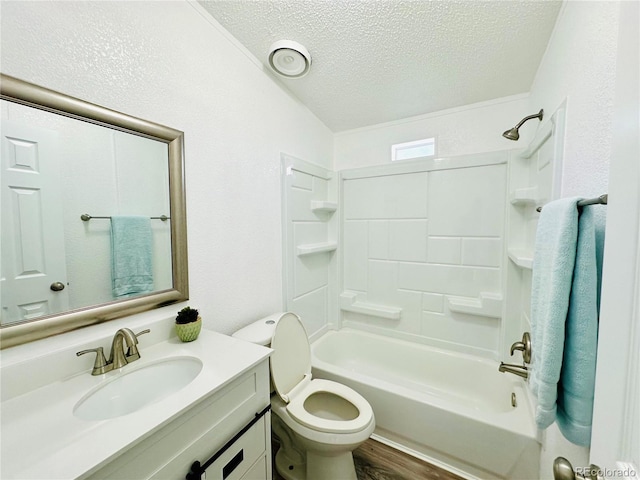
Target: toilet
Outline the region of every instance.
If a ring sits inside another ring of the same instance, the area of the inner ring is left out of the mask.
[[[366,399],[350,388],[337,382],[321,379],[311,379],[311,353],[307,333],[299,317],[291,312],[274,314],[247,326],[232,335],[236,338],[271,347],[274,351],[270,359],[272,390],[271,402],[273,431],[281,442],[275,461],[277,472],[287,480],[357,480],[352,452],[370,437],[376,427],[372,409]]]

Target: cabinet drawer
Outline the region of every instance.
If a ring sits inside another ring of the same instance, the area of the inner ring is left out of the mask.
[[[265,457],[266,450],[266,425],[270,415],[265,415],[248,430],[214,462],[206,470],[206,480],[238,480],[247,472],[260,457]],[[184,478],[189,469],[184,469],[185,465],[190,466],[194,457],[185,451],[181,456],[157,474],[153,478]],[[175,469],[170,467],[175,464],[183,469],[174,474]],[[199,458],[200,463],[206,462],[207,458]],[[212,449],[211,454],[216,452]],[[267,477],[259,477],[263,479]]]
[[[260,480],[271,479],[271,473],[266,471],[269,466],[269,464],[267,461],[267,457],[268,456],[264,455],[259,458],[244,476],[243,476],[241,480]]]

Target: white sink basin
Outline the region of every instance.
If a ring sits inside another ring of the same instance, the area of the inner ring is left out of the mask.
[[[80,419],[93,421],[110,419],[134,412],[146,406],[159,401],[177,392],[192,382],[198,375],[202,369],[203,365],[201,360],[195,357],[182,356],[184,357],[173,357],[155,362],[128,372],[126,370],[121,374],[97,386],[77,402],[73,409],[73,414]]]

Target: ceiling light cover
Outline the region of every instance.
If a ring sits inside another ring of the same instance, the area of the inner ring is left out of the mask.
[[[286,40],[281,40],[276,42],[270,47],[268,61],[269,59],[269,65],[276,73],[289,78],[299,78],[307,74],[311,65],[311,57],[306,48],[297,42]]]

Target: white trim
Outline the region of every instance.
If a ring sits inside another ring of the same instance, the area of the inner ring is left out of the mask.
[[[638,51],[638,21],[640,17],[640,5],[636,2],[620,2],[618,49],[610,172],[601,305],[598,338],[598,355],[590,461],[605,470],[614,468],[621,463],[640,465],[640,427],[638,418],[640,359],[635,350],[640,342],[640,329],[637,325],[639,312],[640,228],[640,166],[638,159],[640,148],[638,133],[640,127],[638,82],[640,73]]]
[[[503,97],[496,99],[470,104],[459,107],[455,107],[438,111],[405,118],[363,127],[340,131],[334,134],[335,137],[380,129],[384,129],[395,126],[439,117],[487,107],[529,98],[529,93],[519,94]]]
[[[344,170],[340,171],[341,175],[341,182],[345,180],[358,179],[381,176],[395,175],[442,170],[485,166],[492,165],[506,164],[509,157],[509,151],[496,151],[486,153],[456,156],[454,157],[400,161],[389,164],[377,165]]]
[[[326,168],[295,157],[281,152],[281,159],[284,170],[290,167],[294,170],[303,173],[320,178],[324,180],[330,180],[333,176],[333,172]]]
[[[241,43],[227,30],[198,2],[195,0],[186,0],[186,3],[194,9],[203,19],[217,30],[228,42],[245,56],[262,71],[265,72],[264,64]],[[271,79],[275,79],[270,75],[269,75]]]

